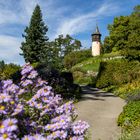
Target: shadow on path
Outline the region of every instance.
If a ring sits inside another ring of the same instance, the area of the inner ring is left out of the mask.
[[[76,104],[75,104],[77,109],[78,115],[78,119],[87,121],[90,125],[89,131],[91,135],[91,139],[89,140],[118,140],[121,132],[121,129],[117,126],[117,122],[116,122],[119,115],[122,111],[123,107],[125,104],[124,100],[116,96],[111,93],[102,91],[102,90],[95,88],[87,86],[81,86],[82,90],[82,97],[80,101]]]
[[[118,97],[112,94],[113,93],[105,92],[97,88],[95,88],[87,86],[81,86],[82,90],[82,96],[81,101],[86,100],[96,100],[105,101],[105,98],[103,99],[100,97]]]

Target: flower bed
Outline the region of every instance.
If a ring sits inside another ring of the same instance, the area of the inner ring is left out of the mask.
[[[72,101],[64,103],[60,95],[56,95],[46,81],[44,81],[39,77],[37,72],[33,68],[30,64],[26,64],[22,67],[21,76],[22,74],[21,82],[17,85],[12,82],[12,80],[5,80],[0,83],[0,120],[1,118],[0,125],[0,140],[57,140],[84,140],[86,132],[89,126],[87,122],[83,121],[75,121],[77,115]]]

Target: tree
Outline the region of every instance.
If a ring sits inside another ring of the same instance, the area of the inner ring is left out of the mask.
[[[36,5],[35,10],[34,8],[33,14],[31,18],[30,23],[28,27],[26,27],[25,32],[26,33],[22,36],[26,39],[24,40],[26,41],[22,42],[21,50],[24,52],[20,55],[23,55],[26,62],[34,63],[35,62],[40,62],[43,55],[44,48],[46,44],[47,40],[48,42],[48,36],[47,38],[46,33],[48,30],[47,26],[45,25],[42,19],[42,15],[41,10],[39,5]]]
[[[104,49],[106,49],[106,47],[110,48],[111,51],[121,51],[122,55],[124,55],[127,59],[132,60],[139,60],[140,62],[140,5],[139,5],[135,7],[134,6],[134,10],[131,15],[127,16],[123,16],[117,17],[115,18],[113,24],[111,24],[108,26],[109,32],[109,36],[105,38],[104,43]]]
[[[129,60],[131,60],[135,59],[140,61],[140,5],[139,5],[135,7],[134,10],[130,16],[129,28],[129,32],[127,46],[124,52],[124,53]]]
[[[109,35],[109,36],[105,38],[104,43],[104,45],[107,45],[105,46],[111,49],[109,50],[115,51],[122,50],[126,46],[128,38],[128,35],[129,31],[128,33],[129,28],[128,27],[129,21],[129,17],[127,16],[119,16],[121,17],[116,17],[114,20],[113,24],[108,25]]]
[[[58,69],[62,69],[64,67],[63,63],[64,61],[64,57],[70,53],[74,51],[80,50],[81,44],[82,43],[78,40],[73,38],[69,35],[67,35],[64,37],[63,35],[59,35],[58,38],[57,38],[53,41],[52,41],[47,44],[46,45],[44,51],[43,62],[47,62],[49,66],[54,67]]]
[[[70,53],[74,51],[76,51],[80,50],[81,44],[82,43],[78,40],[73,38],[69,35],[67,35],[64,37],[63,35],[59,35],[59,37],[55,39],[54,44],[55,42],[55,48],[60,48],[58,49],[59,51],[59,56],[63,58],[65,58],[63,57]]]
[[[102,48],[102,53],[110,53],[112,50],[111,46],[112,47],[110,44],[112,43],[109,42],[110,40],[109,36],[106,36],[103,43]]]

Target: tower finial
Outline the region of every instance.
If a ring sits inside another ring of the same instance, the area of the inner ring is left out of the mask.
[[[97,22],[96,21],[96,26],[95,33],[101,34],[100,33]]]

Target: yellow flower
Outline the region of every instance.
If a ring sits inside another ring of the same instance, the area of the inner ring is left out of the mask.
[[[0,127],[0,129],[4,128],[4,125],[1,124]]]
[[[8,134],[5,133],[2,135],[4,139],[8,138]]]
[[[12,105],[16,103],[13,101],[10,102]]]
[[[5,108],[5,106],[0,105],[0,110],[4,110]]]

